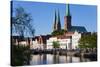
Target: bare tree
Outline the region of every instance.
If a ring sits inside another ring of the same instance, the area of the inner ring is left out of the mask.
[[[33,25],[31,22],[32,22],[32,17],[29,13],[25,12],[24,8],[20,7],[16,8],[13,14],[14,14],[12,17],[12,18],[11,22],[12,20],[11,24],[12,28],[11,26],[12,32],[11,34],[15,33],[18,34],[18,35],[23,37],[27,34],[30,36],[34,36],[34,32],[35,32]]]

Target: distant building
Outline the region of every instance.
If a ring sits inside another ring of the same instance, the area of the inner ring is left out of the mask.
[[[36,36],[34,37],[32,42],[33,42],[32,48],[37,49],[37,48],[40,49],[46,49],[47,45],[47,44],[46,40],[50,38],[52,36],[50,35],[39,35],[41,36]]]
[[[32,38],[25,38],[22,36],[11,36],[11,44],[14,45],[18,45],[21,46],[19,45],[24,46],[32,45]]]
[[[79,33],[76,31],[74,32],[68,32],[63,35],[61,35],[49,38],[47,41],[47,49],[53,49],[53,43],[54,41],[58,41],[60,45],[60,48],[64,49],[68,49],[68,50],[72,49],[76,49],[78,46],[78,42],[81,37],[81,33]]]
[[[66,16],[64,16],[64,30],[65,30],[69,32],[73,32],[77,31],[82,33],[83,32],[87,32],[86,28],[83,26],[72,26],[71,20],[72,18],[70,11],[70,7],[69,4],[67,5]],[[53,27],[53,31],[57,30],[55,31],[61,30],[60,16],[58,11],[58,19],[56,16],[56,11],[55,13],[55,19]],[[59,23],[58,24],[58,22],[59,22]]]

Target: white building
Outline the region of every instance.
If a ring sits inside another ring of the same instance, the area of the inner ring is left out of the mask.
[[[48,40],[47,41],[47,49],[53,49],[53,43],[54,41],[58,41],[60,45],[60,48],[65,49],[66,49],[66,46],[67,48],[70,43],[70,38],[59,39],[56,37],[52,37]]]
[[[31,48],[36,49],[43,49],[43,44],[38,43],[37,38],[36,40],[31,42],[33,43],[31,47]]]
[[[78,33],[76,30],[72,36],[72,49],[74,49],[78,48],[79,39],[81,38],[81,33]]]
[[[58,41],[60,45],[60,48],[65,49],[69,49],[67,50],[72,49],[76,49],[78,46],[78,42],[81,37],[81,34],[76,31],[74,32],[70,32],[66,33],[63,35],[49,38],[47,41],[47,49],[53,49],[53,43],[54,41]]]

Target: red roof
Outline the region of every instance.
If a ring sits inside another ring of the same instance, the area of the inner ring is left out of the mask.
[[[69,38],[75,33],[73,32],[67,32],[63,35],[54,36],[52,37],[57,37],[57,39],[64,39]]]
[[[67,39],[71,37],[72,36],[58,36],[57,39]]]
[[[63,35],[70,36],[71,36],[75,33],[73,32],[68,32]]]

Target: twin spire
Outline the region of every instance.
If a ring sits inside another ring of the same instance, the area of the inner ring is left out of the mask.
[[[66,7],[66,15],[64,19],[65,19],[64,26],[65,30],[67,30],[67,28],[71,26],[71,17],[69,4],[67,4]],[[56,13],[56,9],[55,11],[55,19],[54,20],[53,31],[57,31],[61,30],[60,15],[59,11],[58,9],[58,14]]]
[[[53,31],[57,31],[61,30],[61,29],[60,16],[59,11],[58,9],[58,14],[56,14],[56,9],[55,12],[55,16],[54,25],[53,29],[54,27]]]

